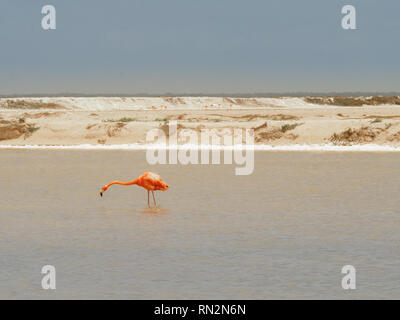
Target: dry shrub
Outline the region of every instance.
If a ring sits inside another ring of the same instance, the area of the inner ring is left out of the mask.
[[[33,114],[25,113],[22,115],[26,118],[28,118],[37,119],[43,117],[48,117],[53,116],[51,117],[58,116],[64,114],[64,112],[41,112]]]
[[[223,102],[224,102],[228,104],[236,104],[234,100],[230,98],[226,97],[223,98]]]
[[[136,121],[136,118],[124,117],[123,117],[119,119],[109,119],[101,121],[103,122],[127,122],[125,123],[129,122]]]
[[[269,117],[269,119],[278,121],[287,120],[297,120],[301,119],[297,116],[291,115],[280,114],[276,114],[278,115],[273,115]]]
[[[375,96],[366,99],[368,105],[400,105],[400,96]]]
[[[304,124],[305,123],[295,123],[293,124],[285,124],[281,126],[281,131],[285,133],[287,131],[293,130],[298,126],[300,126]]]
[[[397,132],[393,134],[389,137],[388,136],[387,141],[394,142],[399,142],[400,140],[400,131]]]
[[[24,135],[24,139],[28,137],[35,132],[41,128],[39,128],[32,124],[26,124],[25,122],[13,120],[12,121],[4,120],[0,120],[0,141],[3,140],[16,139]]]
[[[279,114],[271,115],[264,115],[250,114],[238,116],[219,114],[214,114],[215,116],[219,116],[225,118],[238,119],[246,121],[251,121],[258,118],[277,121],[288,120],[298,120],[301,118],[300,117],[292,115]],[[208,120],[208,118],[207,118],[203,120]]]
[[[347,106],[356,106],[371,105],[375,106],[380,105],[400,105],[400,96],[384,96],[362,97],[357,97],[335,96],[329,96],[325,97],[305,97],[304,100],[309,103],[324,105]]]
[[[178,104],[186,104],[186,103],[182,98],[178,97],[164,97],[163,100],[171,104],[177,105]]]
[[[377,136],[386,129],[378,128],[360,127],[362,128],[356,129],[350,128],[340,133],[334,133],[329,139],[333,144],[338,145],[348,145],[362,143],[366,143],[374,141]]]
[[[400,118],[400,115],[396,115],[388,116],[390,115],[385,116],[377,115],[367,115],[369,116],[364,115],[364,119],[396,119]]]
[[[275,140],[282,138],[284,135],[284,134],[280,129],[276,128],[268,131],[259,132],[255,134],[255,142],[262,142],[266,141]]]
[[[245,106],[263,106],[265,105],[258,100],[259,99],[253,98],[235,98],[233,104]]]
[[[107,131],[107,136],[110,137],[114,137],[120,135],[120,134],[122,130],[126,125],[126,123],[119,122],[112,125],[107,125],[106,129]]]
[[[31,101],[20,99],[22,100],[17,100],[7,99],[2,102],[0,106],[6,109],[66,109],[63,106],[55,103],[47,103],[40,101],[42,100],[35,101]]]
[[[259,142],[257,143],[276,140],[283,138],[287,139],[294,140],[298,138],[298,135],[292,134],[293,133],[288,134],[283,131],[282,132],[282,128],[272,128],[271,130],[267,130],[268,126],[267,122],[265,122],[265,123],[259,126],[254,128],[255,136],[255,142]]]

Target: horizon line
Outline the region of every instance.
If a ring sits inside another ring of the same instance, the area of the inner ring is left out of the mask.
[[[326,96],[359,96],[357,97],[366,96],[400,96],[400,92],[396,91],[295,91],[291,92],[265,92],[243,93],[174,93],[168,92],[160,94],[161,93],[84,93],[42,93],[20,94],[16,93],[12,94],[0,94],[0,98],[15,98],[58,97],[218,97],[255,98],[288,97]]]

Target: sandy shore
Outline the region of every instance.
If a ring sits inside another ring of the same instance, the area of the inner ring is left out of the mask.
[[[192,98],[192,105],[179,98],[172,98],[160,104],[160,98],[147,98],[146,103],[140,103],[124,105],[119,109],[117,101],[108,101],[106,105],[93,103],[91,108],[89,101],[83,100],[92,98],[75,98],[75,103],[65,104],[58,98],[47,98],[46,102],[37,98],[38,104],[25,104],[12,107],[0,103],[0,145],[78,145],[83,144],[104,145],[146,143],[146,134],[150,129],[157,128],[167,130],[169,121],[177,120],[179,129],[192,129],[198,132],[206,128],[224,129],[243,128],[254,128],[255,144],[277,146],[282,145],[315,144],[350,145],[359,144],[371,144],[400,146],[400,107],[392,105],[378,106],[334,106],[309,104],[298,98],[278,99],[272,100],[246,99],[249,101],[223,100],[227,98]],[[83,99],[80,106],[76,99]],[[15,99],[19,104],[21,100]]]

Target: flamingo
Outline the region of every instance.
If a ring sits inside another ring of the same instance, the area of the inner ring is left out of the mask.
[[[168,186],[162,179],[158,174],[151,172],[145,172],[137,178],[133,180],[128,182],[114,181],[102,186],[100,193],[101,198],[104,192],[113,184],[126,185],[137,185],[146,189],[147,191],[148,206],[150,207],[149,194],[151,190],[152,194],[153,200],[155,207],[156,205],[155,197],[153,192],[159,190],[164,191],[168,190]]]

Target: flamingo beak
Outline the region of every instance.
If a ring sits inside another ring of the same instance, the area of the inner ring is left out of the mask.
[[[101,198],[103,196],[103,192],[101,190],[100,194]]]

